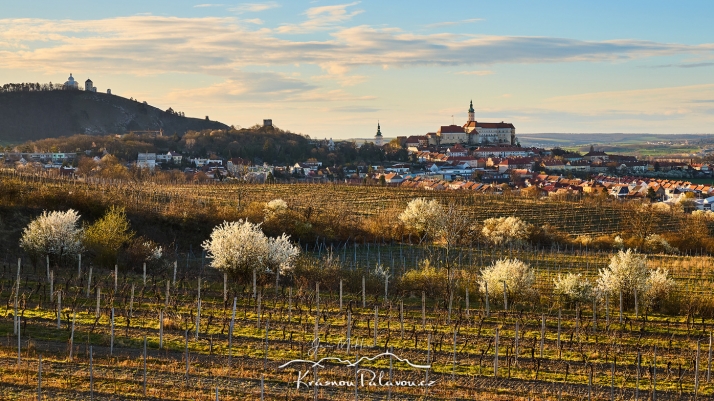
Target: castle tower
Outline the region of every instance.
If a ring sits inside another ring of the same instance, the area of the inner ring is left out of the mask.
[[[378,123],[378,130],[376,134],[375,135],[375,145],[381,147],[383,146],[383,137],[381,132],[381,128],[379,122]]]
[[[468,122],[472,122],[475,121],[475,114],[473,106],[473,102],[471,100],[470,105],[468,112]]]

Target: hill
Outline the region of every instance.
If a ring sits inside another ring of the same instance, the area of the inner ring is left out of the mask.
[[[0,93],[0,143],[18,143],[46,138],[52,138],[77,134],[101,135],[126,133],[132,131],[157,130],[162,129],[166,135],[182,134],[188,131],[199,131],[209,129],[228,129],[226,125],[219,122],[202,119],[185,117],[176,113],[164,111],[144,103],[114,95],[76,90],[55,90],[51,91],[37,91]]]

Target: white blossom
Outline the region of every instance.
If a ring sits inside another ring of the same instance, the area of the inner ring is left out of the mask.
[[[65,212],[56,211],[50,212],[45,211],[37,218],[29,223],[29,225],[24,229],[20,244],[22,248],[29,252],[41,255],[55,255],[60,256],[70,254],[79,254],[82,250],[81,236],[82,230],[78,224],[80,215],[74,210],[71,209]]]
[[[161,246],[155,246],[155,248],[151,242],[145,242],[141,245],[144,246],[148,251],[148,255],[146,259],[147,261],[158,260],[163,256],[163,250]]]
[[[375,266],[375,275],[383,280],[388,280],[391,276],[389,268],[384,266],[385,265],[379,264]]]
[[[672,211],[672,207],[668,204],[663,202],[657,202],[649,205],[649,207],[653,211],[659,212],[662,213],[667,213]],[[645,205],[643,205],[640,211],[643,212],[649,212],[649,211]]]
[[[670,245],[664,238],[657,234],[650,234],[645,240],[644,246],[647,251],[652,252],[662,252],[671,254],[673,253],[677,253],[680,251],[678,249]]]
[[[283,234],[282,236],[268,239],[268,245],[267,266],[274,271],[283,272],[292,270],[294,260],[299,255],[300,251],[298,248],[289,241],[289,235]]]
[[[496,245],[511,243],[516,243],[526,239],[527,237],[528,224],[519,218],[517,217],[503,217],[499,218],[490,218],[485,220],[482,232],[483,236],[491,242]]]
[[[418,198],[409,202],[404,211],[399,215],[399,219],[406,227],[419,233],[428,235],[432,237],[437,237],[443,228],[444,209],[438,201],[434,200],[428,201],[423,198]]]
[[[644,293],[644,301],[647,306],[651,306],[659,300],[667,296],[671,290],[675,287],[675,283],[669,276],[668,270],[660,268],[650,270],[650,274],[648,278],[646,291]]]
[[[582,303],[590,301],[594,295],[593,284],[579,273],[577,274],[569,273],[564,276],[559,275],[554,281],[554,294],[566,297],[569,301]]]
[[[205,241],[202,245],[212,259],[211,266],[220,270],[232,272],[243,271],[248,271],[253,269],[278,271],[279,269],[288,270],[292,268],[292,263],[299,253],[299,249],[290,243],[288,235],[284,234],[280,237],[274,238],[269,238],[260,230],[260,224],[254,224],[247,221],[240,220],[233,222],[225,222],[213,229],[210,239]]]
[[[627,296],[634,294],[635,288],[641,295],[646,288],[649,275],[649,270],[646,265],[646,256],[633,252],[630,248],[626,251],[620,251],[612,257],[609,266],[606,268],[600,269],[597,284],[598,289],[602,292],[607,292],[613,295],[619,294],[620,290]]]
[[[247,221],[240,220],[232,222],[225,222],[213,229],[209,240],[204,241],[202,245],[211,259],[211,266],[220,270],[228,271],[249,270],[263,266],[269,249],[267,238],[260,229],[260,225],[251,223]]]
[[[613,247],[616,249],[623,250],[624,248],[624,241],[622,237],[618,235],[614,238],[613,245]]]
[[[675,282],[668,275],[668,270],[659,268],[654,270],[646,268],[646,256],[635,253],[629,249],[625,251],[620,251],[612,257],[609,267],[600,270],[600,276],[598,280],[598,290],[616,295],[622,290],[624,296],[632,296],[636,290],[640,298],[645,306],[652,306],[655,302],[668,294],[674,288]]]
[[[503,297],[504,283],[505,281],[508,298],[517,301],[525,297],[533,292],[533,286],[535,282],[535,276],[533,271],[529,265],[517,259],[501,259],[481,271],[480,290],[485,293],[487,283],[489,296],[495,299],[500,299]]]
[[[710,210],[695,210],[692,212],[692,216],[695,217],[701,218],[707,221],[714,221],[714,213]]]
[[[266,204],[264,208],[264,216],[265,220],[268,220],[279,217],[286,212],[288,207],[286,202],[281,199],[273,199]]]

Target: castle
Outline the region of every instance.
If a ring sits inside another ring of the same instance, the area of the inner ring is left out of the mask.
[[[481,122],[475,120],[475,112],[471,101],[468,113],[468,120],[463,126],[455,125],[442,126],[434,133],[427,133],[428,144],[437,146],[446,145],[462,144],[467,145],[482,145],[486,144],[505,145],[516,145],[516,139],[515,128],[513,124],[504,122],[496,123]]]

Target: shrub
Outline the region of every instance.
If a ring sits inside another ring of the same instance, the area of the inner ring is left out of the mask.
[[[660,268],[653,270],[651,270],[647,281],[647,285],[643,297],[644,305],[649,308],[656,306],[658,302],[666,298],[675,286],[675,282],[669,277],[668,270]]]
[[[408,292],[419,292],[424,291],[430,298],[444,296],[448,290],[448,274],[446,269],[441,269],[434,267],[428,259],[420,263],[419,268],[410,270],[401,276],[399,283],[401,290]]]
[[[593,284],[579,273],[577,274],[569,273],[564,276],[559,275],[554,281],[554,294],[557,295],[563,296],[567,301],[575,303],[585,303],[591,301],[594,295]]]
[[[247,221],[240,220],[233,222],[225,222],[214,228],[210,239],[205,241],[202,245],[208,252],[208,256],[212,258],[211,266],[227,273],[238,279],[246,279],[252,275],[252,270],[256,269],[262,273],[270,270],[274,275],[282,269],[289,269],[296,256],[299,254],[299,250],[289,242],[289,237],[285,234],[277,238],[269,238],[260,230],[260,224],[254,224]]]
[[[29,223],[23,232],[20,242],[20,246],[33,257],[37,257],[46,255],[55,258],[57,262],[61,261],[65,256],[78,254],[83,250],[81,238],[82,230],[78,224],[80,216],[75,210],[70,209],[65,212],[56,211],[52,212],[45,211],[38,217]]]
[[[84,229],[84,238],[87,249],[93,253],[95,257],[95,261],[102,266],[111,266],[116,262],[118,253],[122,246],[130,241],[135,234],[129,230],[130,226],[124,208],[112,206],[106,212],[104,216]]]
[[[710,210],[696,210],[692,212],[692,216],[698,218],[700,218],[706,221],[714,221],[714,213]]]
[[[528,224],[517,217],[502,217],[500,218],[490,218],[485,220],[482,231],[483,236],[489,241],[496,245],[521,242],[521,241],[526,239],[528,234]]]
[[[636,289],[641,295],[646,288],[649,271],[646,265],[646,256],[633,252],[630,248],[626,251],[620,251],[616,254],[612,256],[609,266],[606,268],[600,269],[597,284],[599,290],[603,292],[607,292],[614,296],[619,294],[621,290],[625,296],[629,296],[633,295]]]
[[[623,238],[619,235],[616,235],[613,241],[613,248],[616,249],[623,250],[625,246]]]
[[[529,265],[517,259],[502,259],[495,262],[490,266],[482,270],[481,274],[480,287],[481,292],[485,294],[487,285],[489,296],[496,301],[503,299],[504,281],[506,284],[506,289],[509,302],[516,303],[526,298],[534,292],[533,285],[535,282],[535,276],[533,271]]]
[[[639,298],[646,307],[651,307],[659,300],[665,298],[676,284],[668,276],[668,271],[663,269],[649,270],[646,265],[646,256],[638,254],[629,249],[625,251],[620,251],[612,257],[609,267],[600,270],[600,276],[598,280],[598,289],[618,297],[620,290],[628,300],[634,299],[634,292],[637,291]]]
[[[210,240],[206,240],[202,245],[212,259],[211,266],[217,269],[228,273],[235,278],[248,278],[254,268],[262,267],[268,252],[268,242],[260,228],[260,224],[254,224],[247,221],[240,220],[232,222],[225,222],[215,228],[211,234]]]
[[[289,236],[283,233],[280,237],[268,239],[268,252],[266,260],[266,266],[270,271],[284,274],[291,271],[293,267],[293,263],[295,259],[301,251],[289,241]]]
[[[550,225],[547,224],[542,226],[528,225],[527,238],[531,244],[539,246],[552,246],[558,244],[567,244],[569,241],[569,235]]]
[[[138,270],[145,262],[147,265],[147,269],[151,271],[156,271],[155,269],[164,266],[163,252],[163,248],[153,241],[141,236],[130,240],[124,252],[126,264],[131,268]]]
[[[668,241],[660,235],[656,234],[650,234],[645,240],[645,250],[649,252],[656,253],[667,253],[669,254],[678,253],[678,249],[670,245]]]
[[[434,200],[428,201],[423,198],[418,198],[409,202],[405,210],[399,215],[399,219],[407,229],[414,231],[420,235],[427,235],[431,237],[436,237],[440,235],[441,227],[441,221],[444,215],[444,209],[438,201]]]
[[[270,220],[275,219],[281,217],[286,212],[288,208],[287,204],[284,200],[280,199],[275,199],[266,203],[264,209],[264,220]]]

